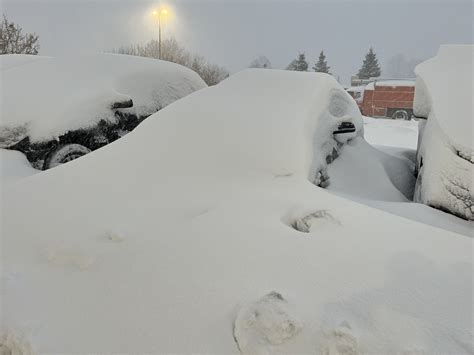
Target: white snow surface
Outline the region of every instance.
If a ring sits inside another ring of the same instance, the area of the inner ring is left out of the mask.
[[[415,184],[415,178],[414,174],[416,155],[417,131],[417,121],[411,121],[384,119],[376,119],[364,116],[364,137],[367,141],[360,139],[351,142],[342,149],[339,158],[328,167],[329,183],[328,190],[336,194],[363,204],[392,213],[396,215],[443,229],[468,236],[474,237],[474,222],[465,220],[423,204],[412,202]]]
[[[418,138],[418,122],[413,120],[408,121],[366,117],[364,115],[364,137],[371,145],[383,146],[416,150]]]
[[[23,153],[16,151],[0,149],[0,184],[12,182],[35,174],[39,172],[37,169],[32,168],[26,157]]]
[[[14,54],[10,54],[8,55],[0,55],[0,69],[2,72],[12,68],[32,63],[38,61],[46,59],[51,59],[51,57],[45,56],[34,55]]]
[[[43,58],[35,61],[28,56],[8,56],[4,59],[9,70],[2,70],[3,102],[0,120],[0,134],[5,137],[12,129],[25,128],[19,133],[29,136],[32,141],[52,139],[70,130],[92,126],[102,119],[114,121],[115,117],[110,107],[113,103],[133,99],[134,107],[128,110],[143,115],[148,115],[182,97],[206,86],[202,80],[195,72],[176,64],[153,59],[113,54],[82,54],[55,58]]]
[[[407,87],[411,87],[415,86],[415,81],[409,80],[381,80],[383,81],[378,81],[372,82],[366,85],[365,90],[374,90],[375,84],[376,86],[395,87],[400,87],[398,86]]]
[[[418,65],[415,70],[417,81],[414,105],[415,115],[436,120],[442,131],[447,137],[452,145],[461,149],[470,150],[471,154],[474,146],[473,131],[474,116],[473,112],[474,98],[473,86],[474,72],[474,45],[441,45],[437,56]]]
[[[466,219],[474,220],[474,177],[474,150],[473,146],[474,136],[474,113],[473,108],[474,96],[473,87],[474,45],[447,45],[440,48],[437,56],[417,66],[416,70],[417,80],[414,107],[416,115],[427,118],[426,122],[422,122],[417,155],[419,170],[419,176],[416,189],[415,200],[437,208],[447,210]]]
[[[39,353],[238,353],[238,342],[261,352],[352,354],[359,353],[470,353],[472,348],[472,270],[471,239],[385,213],[334,195],[310,183],[315,172],[324,167],[323,157],[334,144],[330,134],[340,118],[351,116],[358,128],[353,141],[361,140],[362,125],[356,105],[330,75],[266,70],[246,70],[209,89],[201,90],[157,112],[126,137],[80,159],[23,180],[9,187],[2,201],[3,222],[2,325],[11,334],[21,334]],[[310,214],[308,234],[292,229],[292,224]]]

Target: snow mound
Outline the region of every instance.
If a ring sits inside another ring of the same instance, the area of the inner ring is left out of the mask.
[[[449,142],[459,150],[468,150],[472,154],[474,144],[473,133],[473,114],[474,96],[472,84],[474,61],[474,45],[441,45],[437,56],[418,65],[415,70],[417,77],[414,104],[415,115],[437,121],[441,130],[446,136]]]
[[[4,149],[0,149],[0,182],[2,183],[13,182],[18,180],[35,174],[39,172],[37,169],[32,168],[25,155],[17,151],[6,150]]]
[[[341,198],[310,183],[319,172],[327,168],[326,158],[339,143],[331,132],[349,116],[358,129],[349,143],[362,134],[362,121],[357,106],[330,75],[267,70],[246,70],[217,85],[194,93],[156,113],[122,139],[77,160],[9,186],[2,199],[2,273],[15,272],[22,276],[6,284],[6,292],[2,295],[4,324],[14,330],[29,319],[42,325],[31,340],[39,353],[236,353],[238,349],[232,329],[237,324],[239,340],[252,351],[251,346],[288,353],[310,353],[319,350],[326,341],[320,329],[333,329],[347,319],[353,330],[359,348],[367,353],[396,353],[409,348],[422,347],[428,353],[466,353],[471,328],[472,274],[471,239],[404,219]],[[285,216],[303,217],[318,211],[329,211],[341,225],[325,225],[315,238],[292,229]],[[103,236],[105,230],[126,231],[126,242],[114,243]],[[257,300],[244,308],[237,323],[231,308],[245,300]],[[91,256],[95,263],[81,273],[76,261]],[[263,308],[268,323],[253,318],[249,310]],[[284,303],[275,295],[260,300],[270,290],[280,291],[290,302]],[[41,253],[53,245],[53,263]]]
[[[153,59],[111,54],[89,54],[84,55],[56,58],[44,58],[40,60],[32,61],[28,58],[14,56],[6,59],[9,69],[2,71],[2,84],[7,89],[2,94],[3,104],[0,121],[3,131],[26,125],[30,140],[35,141],[54,138],[70,130],[90,127],[102,119],[113,121],[115,117],[110,105],[132,99],[134,104],[132,109],[124,109],[140,115],[149,115],[182,97],[206,86],[202,80],[195,72],[176,64]],[[25,60],[29,61],[28,65],[18,65]],[[17,62],[16,66],[8,65]]]
[[[447,45],[440,48],[437,56],[421,64],[416,67],[417,80],[414,106],[415,114],[428,120],[420,124],[420,138],[418,144],[417,160],[418,176],[415,197],[416,201],[444,210],[466,219],[474,220],[474,192],[473,188],[474,164],[474,142],[473,135],[474,113],[473,109],[474,95],[472,83],[474,62],[474,45]]]
[[[257,301],[244,306],[239,312],[236,318],[234,326],[234,336],[241,352],[245,354],[266,354],[272,352],[272,347],[280,345],[297,335],[301,330],[303,326],[301,322],[289,309],[286,301],[280,293],[272,292]]]
[[[12,54],[4,54],[0,56],[0,70],[3,71],[9,70],[9,69],[20,66],[47,59],[51,59],[51,57],[35,55]]]
[[[328,190],[359,197],[373,200],[399,202],[408,202],[413,197],[413,187],[415,183],[415,179],[413,175],[414,163],[407,159],[392,157],[376,149],[370,145],[362,138],[357,138],[353,141],[344,147],[339,158],[330,164],[328,168],[329,182]],[[346,174],[349,170],[352,174]]]

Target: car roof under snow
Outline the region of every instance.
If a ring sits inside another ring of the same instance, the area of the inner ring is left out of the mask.
[[[68,131],[92,126],[102,119],[113,120],[114,114],[110,107],[116,102],[132,99],[134,104],[133,111],[138,114],[148,115],[182,97],[206,86],[202,79],[192,70],[176,64],[149,58],[145,58],[114,54],[84,54],[57,58],[44,57],[33,61],[30,56],[6,56],[2,61],[2,80],[4,87],[9,89],[3,91],[3,105],[0,122],[1,133],[20,127],[24,127],[27,135],[34,141],[54,138]]]
[[[436,119],[443,131],[454,145],[473,150],[473,123],[474,119],[473,108],[474,96],[473,89],[474,45],[442,45],[437,56],[420,64],[416,67],[417,81],[414,106],[416,115],[430,119]]]

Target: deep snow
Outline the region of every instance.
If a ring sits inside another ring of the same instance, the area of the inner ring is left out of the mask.
[[[412,202],[415,185],[415,178],[414,174],[418,133],[416,121],[393,120],[364,117],[364,135],[367,142],[362,139],[356,140],[344,147],[339,158],[328,167],[328,174],[330,178],[329,191],[363,204],[383,210],[400,216],[436,227],[469,236],[474,237],[474,223],[461,219],[450,214],[419,203]],[[350,176],[346,173],[350,171]]]
[[[16,181],[23,178],[30,176],[39,172],[37,169],[32,168],[25,155],[20,152],[2,149],[0,149],[0,184],[4,184]]]
[[[192,70],[173,63],[153,59],[114,54],[83,54],[53,58],[43,57],[37,60],[32,60],[27,56],[8,55],[3,59],[6,70],[2,70],[2,85],[9,89],[2,92],[3,101],[0,119],[0,146],[5,147],[4,141],[14,129],[18,130],[17,135],[30,137],[32,141],[52,139],[70,130],[89,127],[102,120],[115,121],[114,111],[110,109],[112,104],[132,99],[134,104],[132,109],[122,109],[141,115],[149,115],[178,99],[206,86],[200,77]]]
[[[51,57],[35,55],[12,54],[7,55],[0,55],[0,69],[2,72],[9,69],[20,66],[32,63],[38,61],[47,59],[51,59]]]
[[[85,157],[18,182],[7,190],[2,201],[3,221],[2,326],[31,344],[40,353],[137,353],[176,352],[236,353],[243,345],[247,351],[298,353],[470,353],[472,345],[472,270],[471,239],[408,220],[338,197],[310,183],[319,170],[325,169],[324,156],[334,145],[330,133],[342,117],[352,116],[361,132],[357,108],[332,77],[325,74],[246,70],[214,87],[196,92],[152,116],[129,135]],[[295,221],[306,219],[308,234],[294,230]],[[336,94],[339,110],[330,109],[331,94]]]
[[[440,209],[446,210],[468,220],[474,220],[474,119],[473,103],[474,99],[473,83],[474,73],[474,45],[449,45],[441,47],[436,57],[422,63],[416,67],[417,78],[414,105],[414,114],[427,120],[420,125],[421,131],[417,156],[418,178],[415,190],[415,200]]]

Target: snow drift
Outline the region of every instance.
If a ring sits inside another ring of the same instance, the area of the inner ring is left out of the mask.
[[[0,149],[0,183],[12,182],[22,178],[30,176],[34,174],[38,173],[38,170],[32,168],[25,156],[20,152],[2,149]]]
[[[55,58],[44,57],[32,59],[28,56],[5,55],[2,59],[2,82],[3,88],[2,97],[3,101],[0,120],[0,133],[2,140],[13,131],[24,136],[29,136],[31,141],[52,139],[70,130],[90,127],[102,119],[114,121],[115,117],[110,105],[133,99],[133,108],[128,110],[138,115],[149,115],[182,97],[206,86],[202,80],[195,72],[176,64],[153,59],[111,54],[88,54],[84,55]]]
[[[437,56],[417,66],[416,71],[417,76],[414,106],[415,115],[426,118],[426,122],[421,123],[417,156],[418,178],[415,196],[416,200],[434,207],[442,209],[466,219],[474,219],[473,191],[474,175],[474,144],[473,133],[474,113],[473,109],[474,95],[472,83],[474,60],[474,46],[466,45],[450,45],[441,47]]]
[[[341,143],[334,140],[331,132],[341,119],[351,119],[359,129],[352,137],[361,136],[361,119],[356,105],[330,75],[266,70],[246,70],[211,88],[199,91],[154,114],[128,136],[80,159],[26,179],[10,187],[2,200],[3,224],[3,265],[2,318],[10,333],[21,334],[40,353],[235,353],[241,350],[281,353],[399,353],[411,351],[430,353],[469,353],[472,339],[471,328],[472,264],[471,239],[396,217],[338,197],[310,183],[325,167],[325,155]],[[305,234],[291,227],[312,213],[315,217]]]

